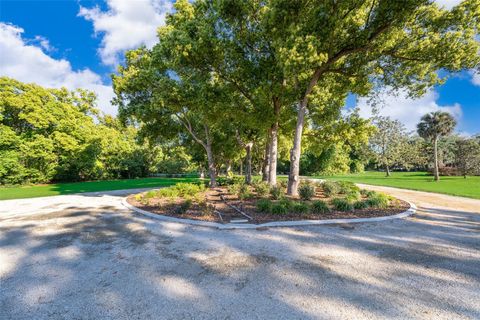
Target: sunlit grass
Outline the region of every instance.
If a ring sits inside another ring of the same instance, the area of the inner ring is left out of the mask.
[[[158,178],[153,178],[132,179],[116,180],[93,181],[87,182],[65,183],[59,183],[42,185],[24,186],[0,187],[0,200],[23,198],[29,198],[77,193],[127,189],[142,188],[150,188],[173,185],[179,182],[189,182],[198,181],[198,178]]]
[[[374,185],[395,187],[399,188],[425,191],[480,199],[480,176],[469,176],[465,179],[464,177],[450,176],[441,177],[439,182],[435,182],[432,176],[425,172],[392,172],[390,177],[386,177],[384,172],[376,172],[370,171],[359,174],[355,174],[332,176],[315,176],[315,178],[338,180],[343,180]]]

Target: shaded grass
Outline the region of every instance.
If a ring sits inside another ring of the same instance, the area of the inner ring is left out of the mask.
[[[154,177],[152,178],[131,179],[113,180],[91,181],[87,182],[61,183],[41,185],[23,186],[0,187],[0,200],[38,197],[60,195],[87,192],[91,192],[115,190],[142,188],[150,188],[173,185],[179,182],[191,182],[198,181],[198,178],[174,178]]]
[[[328,179],[342,181],[351,181],[357,183],[361,183],[373,185],[394,187],[398,188],[432,192],[465,197],[480,199],[480,176],[468,176],[465,180],[463,177],[449,176],[441,177],[439,182],[435,182],[432,176],[425,172],[392,172],[390,177],[385,177],[385,172],[378,172],[370,171],[364,173],[356,174],[329,176],[315,176],[315,178]]]

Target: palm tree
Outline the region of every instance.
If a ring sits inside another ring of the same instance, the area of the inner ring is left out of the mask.
[[[446,112],[436,111],[423,116],[417,126],[417,131],[420,136],[425,139],[433,143],[434,149],[434,177],[435,181],[439,181],[438,156],[438,139],[443,136],[446,136],[452,133],[456,125],[456,122],[452,115]]]

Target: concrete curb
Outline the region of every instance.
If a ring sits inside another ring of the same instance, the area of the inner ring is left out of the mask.
[[[236,224],[232,223],[222,224],[220,223],[170,217],[156,214],[141,209],[129,204],[126,197],[122,199],[122,204],[127,208],[131,210],[144,215],[161,221],[178,223],[221,229],[254,229],[268,227],[287,227],[310,226],[317,225],[340,224],[362,223],[373,222],[380,222],[408,217],[414,214],[417,209],[416,205],[407,201],[411,207],[406,211],[395,215],[367,218],[343,219],[313,220],[282,221],[259,224]]]

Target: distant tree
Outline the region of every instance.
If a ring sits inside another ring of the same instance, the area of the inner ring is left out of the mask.
[[[371,147],[379,162],[381,163],[385,170],[387,178],[390,174],[390,167],[394,164],[402,161],[402,150],[406,148],[407,136],[404,125],[397,120],[393,120],[388,117],[377,117],[374,121],[377,131],[370,140]]]
[[[456,141],[456,149],[455,151],[456,165],[460,173],[466,178],[470,174],[480,174],[480,142],[473,138],[468,139],[460,139]]]
[[[437,181],[439,180],[438,156],[438,141],[440,137],[446,136],[452,133],[456,125],[456,121],[449,113],[437,111],[427,114],[422,117],[420,122],[417,126],[417,131],[420,136],[433,144],[434,168],[434,180]]]

